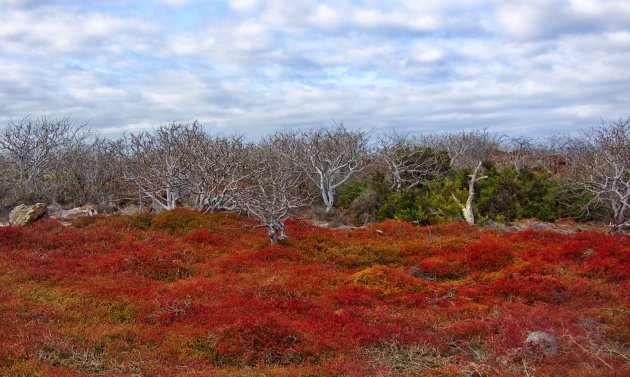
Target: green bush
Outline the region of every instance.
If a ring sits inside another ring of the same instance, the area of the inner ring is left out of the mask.
[[[378,212],[381,205],[381,201],[377,192],[371,189],[366,189],[359,194],[353,201],[350,207],[352,214],[358,219],[361,224],[365,224],[375,222],[378,218]]]
[[[428,182],[420,188],[402,191],[402,192],[390,194],[379,210],[379,217],[381,220],[393,218],[413,222],[424,225],[438,224],[461,220],[461,210],[459,206],[452,198],[452,193],[459,197],[465,196],[465,191],[458,182],[448,179],[443,179]]]
[[[475,201],[481,217],[499,221],[511,221],[523,218],[536,218],[546,221],[553,221],[558,217],[559,205],[558,194],[560,187],[555,177],[547,173],[536,173],[526,170],[516,171],[508,167],[498,172],[495,168],[491,167],[486,171],[487,179],[479,181],[477,190],[478,194]]]
[[[412,189],[392,192],[392,184],[380,168],[376,169],[341,186],[338,190],[337,206],[349,209],[359,222],[364,223],[388,219],[398,219],[424,225],[438,224],[461,220],[461,207],[452,199],[454,194],[462,204],[467,200],[470,169],[464,169],[450,172],[450,177],[427,179]],[[587,195],[570,195],[562,190],[558,178],[547,172],[536,172],[525,169],[517,170],[510,168],[497,169],[492,163],[484,164],[486,178],[477,183],[475,196],[473,204],[478,220],[482,221],[486,219],[502,222],[508,222],[524,218],[535,218],[545,221],[551,221],[563,217],[576,217],[586,221],[592,218],[576,211],[571,204],[586,203],[589,199]],[[428,151],[422,150],[410,156],[418,158],[426,158]]]
[[[352,183],[345,183],[337,188],[337,195],[335,205],[341,208],[350,208],[353,201],[369,188],[366,184],[358,182],[354,182]]]
[[[364,224],[376,221],[378,218],[378,211],[390,193],[391,183],[386,179],[386,175],[378,165],[372,170],[367,172],[340,186],[337,190],[336,206],[341,208],[350,209],[351,214],[355,217],[358,222]]]

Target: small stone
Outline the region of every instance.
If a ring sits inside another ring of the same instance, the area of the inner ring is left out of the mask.
[[[588,249],[582,253],[581,258],[583,259],[591,256],[597,253],[595,251],[591,249]]]
[[[545,355],[554,355],[558,353],[557,343],[554,335],[545,332],[539,331],[535,331],[529,334],[525,342],[525,346],[528,351],[535,353],[541,353]]]

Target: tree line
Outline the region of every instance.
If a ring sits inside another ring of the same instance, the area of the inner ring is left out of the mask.
[[[40,201],[68,206],[96,203],[105,211],[114,211],[127,205],[135,205],[146,211],[170,210],[183,206],[203,211],[238,211],[258,219],[267,230],[271,241],[276,242],[285,238],[284,220],[307,208],[321,208],[320,216],[332,218],[342,213],[360,224],[394,217],[423,225],[462,220],[472,223],[490,220],[505,222],[528,216],[550,221],[560,217],[607,221],[616,229],[626,226],[630,203],[630,118],[603,123],[576,136],[557,137],[540,140],[523,137],[513,138],[480,130],[414,135],[389,132],[380,134],[348,129],[342,123],[300,131],[282,131],[262,138],[256,142],[246,141],[242,135],[225,136],[211,133],[198,123],[167,123],[154,130],[127,134],[117,139],[101,138],[85,124],[79,124],[67,117],[54,119],[43,116],[10,121],[0,136],[0,205],[6,210],[18,204]]]

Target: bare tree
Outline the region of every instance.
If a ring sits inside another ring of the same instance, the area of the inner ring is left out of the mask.
[[[251,176],[247,180],[247,185],[242,189],[237,191],[238,201],[246,210],[248,214],[261,222],[261,226],[267,228],[271,243],[276,243],[287,238],[284,221],[292,215],[294,210],[310,204],[313,200],[302,190],[305,182],[304,174],[291,168],[284,155],[278,152],[278,141],[272,137],[264,140],[258,146],[250,146],[248,158]]]
[[[508,162],[517,172],[527,166],[531,166],[536,163],[536,153],[535,155],[536,146],[533,140],[524,136],[518,137],[507,137],[507,141],[509,150],[508,157]]]
[[[125,155],[126,162],[125,166],[124,177],[138,188],[141,196],[150,198],[159,209],[174,210],[186,191],[186,179],[191,167],[193,156],[192,144],[196,136],[200,131],[200,125],[196,122],[190,125],[173,122],[160,127],[152,133],[146,132],[130,134]]]
[[[422,140],[423,144],[428,145],[437,150],[446,149],[452,166],[458,169],[467,168],[473,168],[477,165],[479,161],[486,161],[491,160],[494,154],[501,151],[501,139],[498,135],[489,133],[486,129],[467,131],[463,130],[458,132],[452,133],[425,135]]]
[[[473,225],[475,224],[475,220],[473,207],[473,203],[475,191],[475,186],[477,182],[483,179],[487,178],[487,176],[479,176],[480,172],[482,168],[482,163],[480,160],[470,176],[471,178],[469,182],[469,191],[467,199],[463,205],[454,194],[451,194],[453,199],[460,205],[464,219],[468,224]]]
[[[407,135],[402,135],[395,132],[381,136],[380,144],[379,156],[385,163],[391,176],[392,181],[392,185],[391,189],[398,191],[405,189],[411,189],[421,184],[424,180],[431,179],[444,175],[448,172],[450,163],[448,155],[442,151],[435,151],[431,147],[423,146],[415,139]]]
[[[86,124],[76,124],[67,117],[59,119],[50,119],[44,115],[33,120],[28,116],[18,121],[10,120],[8,126],[0,136],[0,153],[3,157],[3,172],[0,179],[11,189],[9,201],[13,201],[43,199],[46,181],[54,177],[58,162],[66,157],[74,147],[85,139],[87,135]]]
[[[191,141],[191,147],[194,158],[191,163],[191,167],[186,178],[188,190],[194,199],[194,204],[197,209],[206,211],[219,210],[228,210],[233,211],[241,208],[236,200],[238,190],[242,188],[244,181],[250,177],[251,173],[247,168],[247,146],[243,141],[243,136],[221,137],[213,137],[203,133],[197,133]]]
[[[9,204],[9,201],[12,200],[10,192],[12,191],[11,184],[11,180],[7,177],[0,173],[0,213],[3,206]],[[0,153],[0,172],[6,172],[10,170],[11,164],[8,158],[2,153]]]
[[[594,204],[603,204],[611,213],[613,228],[619,228],[627,222],[627,217],[630,206],[630,117],[607,124],[603,123],[600,127],[588,130],[582,138],[575,138],[569,139],[565,152],[567,157],[568,167],[568,180],[573,187],[590,195],[591,199],[583,208],[588,211]]]
[[[91,202],[104,205],[113,205],[116,200],[121,198],[128,190],[122,179],[122,164],[119,157],[122,146],[122,140],[114,141],[97,137],[90,142],[84,142],[75,145],[64,158],[58,161],[54,182],[57,201],[68,203],[78,206]]]
[[[340,123],[331,128],[320,128],[307,131],[299,135],[299,143],[298,156],[294,160],[306,175],[310,181],[314,183],[320,192],[327,212],[331,211],[334,204],[337,188],[348,180],[355,174],[366,168],[370,163],[369,147],[367,134],[359,130],[352,131],[347,129]]]
[[[566,143],[567,137],[563,135],[553,135],[542,140],[534,146],[533,151],[536,158],[536,167],[553,175],[563,175],[566,171],[567,159],[565,154],[566,150]]]

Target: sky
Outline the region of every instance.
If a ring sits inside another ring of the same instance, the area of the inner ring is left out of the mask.
[[[248,136],[264,135],[280,129],[321,127],[340,121],[349,128],[424,133],[480,128],[503,134],[538,136],[572,132],[630,115],[630,0],[538,0],[516,1],[343,0],[331,1],[230,0],[223,1],[169,0],[141,1],[0,0],[0,127],[25,116],[69,117],[79,123],[86,122],[105,137],[144,130],[172,121],[187,123],[198,119],[206,128],[221,133],[242,133]]]

